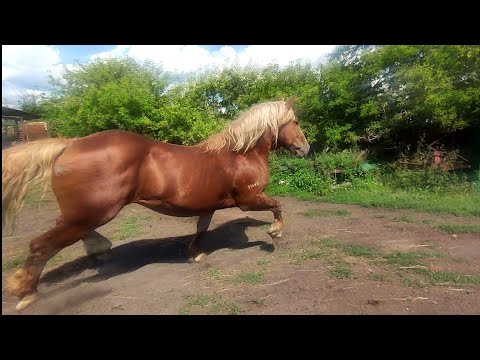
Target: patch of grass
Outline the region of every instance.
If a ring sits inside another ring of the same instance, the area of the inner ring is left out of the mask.
[[[414,269],[416,270],[420,270],[419,272],[424,275],[428,279],[430,283],[437,284],[471,284],[480,285],[480,275],[473,275],[450,272],[438,271],[437,272],[421,269]]]
[[[312,209],[302,213],[301,214],[308,217],[332,217],[334,216],[345,217],[350,215],[350,212],[344,209],[332,210],[324,210]]]
[[[443,194],[420,192],[393,191],[387,188],[380,187],[373,191],[370,189],[351,189],[331,194],[323,197],[319,197],[318,200],[332,203],[351,204],[357,204],[369,207],[380,207],[400,209],[409,209],[435,213],[442,213],[451,214],[459,216],[480,216],[480,195],[476,194],[467,195],[463,194]]]
[[[334,265],[333,269],[330,270],[330,274],[335,277],[341,279],[350,278],[352,274],[352,271],[348,265],[349,264],[343,263],[338,263]]]
[[[224,303],[229,315],[239,315],[245,313],[245,310],[239,305],[235,303],[231,302]]]
[[[459,216],[480,216],[480,194],[447,194],[424,192],[417,192],[398,190],[393,190],[387,187],[379,185],[374,187],[366,188],[350,188],[339,191],[323,196],[319,196],[304,190],[298,190],[290,188],[286,186],[276,186],[274,185],[269,187],[267,192],[271,195],[282,196],[291,196],[303,200],[316,201],[339,204],[355,204],[367,207],[385,208],[404,209],[408,209],[433,213],[438,213],[451,214]]]
[[[291,253],[289,255],[295,263],[299,263],[302,261],[316,259],[321,259],[325,261],[330,268],[330,273],[333,277],[340,278],[348,278],[352,276],[352,271],[350,267],[342,258],[345,254],[344,249],[344,245],[336,239],[332,237],[327,237],[322,239],[313,241],[314,248],[304,248]]]
[[[397,209],[406,209],[417,210],[435,213],[451,214],[461,216],[469,215],[480,216],[480,196],[474,194],[470,195],[456,194],[440,194],[421,192],[417,193],[402,191],[392,191],[386,188],[373,191],[366,189],[361,189],[347,190],[335,193],[319,198],[321,200],[337,204],[356,204],[368,207],[381,207]]]
[[[259,298],[255,298],[257,299],[253,299],[252,302],[253,303],[260,306],[263,306],[265,302],[265,299]]]
[[[62,254],[58,254],[53,257],[47,262],[47,266],[54,267],[52,266],[57,266],[59,264],[64,261]]]
[[[376,258],[382,255],[381,254],[375,247],[364,245],[348,244],[344,244],[343,248],[346,254],[352,256],[359,256],[369,258]]]
[[[415,223],[420,221],[416,219],[411,216],[407,215],[402,215],[400,216],[395,217],[391,220],[396,221],[400,221],[410,223]]]
[[[235,284],[240,284],[244,283],[255,284],[261,283],[264,279],[264,275],[265,276],[263,271],[258,271],[260,272],[244,272],[234,277],[232,280]]]
[[[366,245],[348,244],[343,244],[336,239],[331,237],[313,241],[314,248],[304,248],[287,254],[297,263],[305,260],[316,259],[322,259],[328,264],[330,275],[336,278],[343,279],[352,277],[353,273],[352,268],[342,259],[345,255],[365,258],[378,265],[394,267],[396,270],[395,274],[400,277],[403,283],[408,286],[423,287],[430,284],[434,285],[443,284],[480,284],[480,275],[473,275],[439,271],[432,271],[426,267],[425,260],[429,259],[444,258],[449,258],[449,255],[438,251],[426,252],[406,252],[396,251],[389,253],[385,253],[374,247]],[[387,281],[387,277],[384,274],[370,274],[370,278],[375,281]]]
[[[426,284],[425,282],[420,280],[421,279],[406,277],[401,277],[402,279],[402,283],[410,287],[417,287],[421,288],[426,286]]]
[[[327,248],[339,248],[342,246],[341,242],[337,239],[333,237],[325,237],[325,238],[318,240],[313,241],[313,243],[317,245],[318,247],[322,248],[326,247]]]
[[[480,224],[464,224],[448,223],[444,223],[442,224],[438,223],[432,226],[439,229],[451,234],[469,233],[473,233],[480,234]]]
[[[337,256],[337,249],[340,249],[342,245],[337,239],[331,237],[327,237],[322,239],[312,241],[312,245],[315,245],[315,247],[308,247],[288,252],[287,255],[295,264],[299,264],[303,261],[322,258],[328,261],[332,262]]]
[[[424,264],[421,260],[435,257],[435,255],[430,253],[420,252],[403,252],[397,251],[384,256],[385,259],[389,265],[402,266],[411,266]]]
[[[418,223],[427,224],[434,228],[439,229],[448,233],[454,234],[457,233],[480,233],[480,224],[469,224],[447,223],[439,223],[435,220],[427,219],[422,220],[420,219],[415,219],[414,217],[406,215],[395,217],[392,219],[395,221],[401,221],[409,223]]]
[[[119,223],[116,232],[113,237],[113,240],[124,240],[129,238],[136,237],[140,235],[139,222],[141,219],[135,216],[130,216],[130,217],[119,219]]]
[[[209,304],[213,299],[213,297],[209,295],[201,294],[194,296],[188,298],[188,304],[192,306],[201,306],[203,307]]]
[[[239,305],[233,302],[230,302],[225,301],[221,302],[216,302],[210,306],[207,312],[207,313],[212,314],[218,314],[222,312],[225,312],[230,315],[239,315],[245,313],[245,310]]]
[[[220,279],[220,277],[221,273],[219,269],[215,268],[209,268],[205,273],[205,274],[208,278],[216,280]]]
[[[373,215],[373,218],[385,218],[385,215],[383,214],[377,214]]]
[[[374,273],[370,275],[370,278],[375,281],[383,282],[387,281],[387,277],[385,275],[377,273]]]
[[[260,259],[257,262],[258,265],[264,267],[266,267],[270,262],[270,260],[266,259],[262,259],[264,258]]]
[[[217,314],[223,312],[233,315],[241,314],[245,312],[245,310],[235,303],[222,300],[218,299],[211,295],[200,294],[192,296],[186,296],[186,303],[182,307],[179,312],[180,315],[186,315],[190,314],[192,308],[195,306],[203,308],[206,308],[208,314]]]
[[[29,254],[25,253],[24,253],[8,259],[2,260],[2,272],[4,271],[8,271],[16,268],[22,265],[26,260]]]
[[[215,300],[214,299],[213,296],[209,295],[201,294],[197,294],[199,295],[193,295],[195,296],[190,295],[186,297],[186,302],[182,307],[179,312],[180,315],[188,315],[190,312],[192,307],[194,306],[205,307]]]
[[[433,271],[429,269],[417,268],[413,269],[408,269],[406,274],[398,274],[402,279],[403,283],[407,285],[407,286],[424,287],[428,285],[466,285],[471,284],[476,285],[480,285],[480,275],[465,274],[452,272],[440,271]]]
[[[43,188],[38,184],[34,184],[27,192],[24,199],[24,205],[39,205],[39,206],[49,202],[53,201],[53,194],[50,186],[47,187],[47,191],[43,195]]]

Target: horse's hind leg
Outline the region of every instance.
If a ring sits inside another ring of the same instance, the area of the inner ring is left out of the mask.
[[[188,250],[189,257],[193,258],[195,262],[199,263],[206,257],[206,253],[201,250],[199,244],[199,240],[202,235],[207,231],[214,213],[213,212],[200,216],[197,223],[197,231],[190,243]]]
[[[24,265],[11,276],[7,281],[7,290],[13,295],[17,296],[20,300],[16,307],[17,310],[23,309],[37,299],[37,286],[41,274],[47,261],[62,249],[74,243],[91,230],[92,226],[82,225],[75,225],[67,224],[62,221],[57,221],[57,225],[53,228],[41,235],[33,239],[30,243],[30,253]]]
[[[85,251],[88,256],[93,256],[97,255],[97,258],[106,253],[111,249],[112,245],[111,241],[96,231],[91,231],[84,236],[82,238],[83,243]],[[64,220],[62,215],[56,220],[56,224],[59,225],[63,224]]]
[[[107,253],[111,249],[112,245],[111,241],[96,231],[91,231],[82,238],[84,246],[87,256],[96,256],[97,258],[101,258],[101,256]]]

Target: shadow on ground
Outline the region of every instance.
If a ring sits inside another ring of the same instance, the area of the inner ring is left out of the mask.
[[[109,253],[106,260],[102,260],[85,256],[62,265],[55,269],[50,271],[43,276],[39,283],[48,284],[59,283],[87,269],[96,269],[98,273],[89,277],[73,281],[68,288],[74,287],[84,282],[97,282],[130,272],[152,263],[178,263],[191,261],[187,255],[187,248],[192,236],[173,237],[158,239],[147,239],[135,241],[113,247]],[[273,245],[264,241],[250,241],[244,232],[249,227],[257,227],[270,223],[246,217],[228,222],[211,231],[207,232],[200,240],[200,247],[209,255],[218,250],[227,248],[232,249],[243,249],[259,245],[262,250],[270,252],[274,250]]]

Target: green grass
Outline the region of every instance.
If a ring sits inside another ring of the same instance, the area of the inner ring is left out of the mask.
[[[401,215],[393,218],[392,220],[398,222],[400,221],[410,223],[416,223],[420,221],[411,216],[407,215]]]
[[[258,265],[264,267],[266,267],[270,262],[270,260],[266,259],[259,259],[257,262]]]
[[[419,273],[423,275],[428,279],[430,283],[435,284],[471,284],[480,285],[480,275],[472,275],[441,271],[435,271],[437,272],[421,269],[416,269]]]
[[[192,296],[187,296],[186,301],[179,311],[179,315],[189,315],[193,307],[205,308],[208,314],[217,314],[223,312],[233,315],[243,314],[245,311],[241,306],[233,302],[225,301],[216,297],[212,295],[199,294]]]
[[[135,216],[131,216],[125,218],[119,219],[116,232],[113,237],[113,240],[123,240],[139,236],[140,234],[139,222],[141,219]]]
[[[259,298],[255,298],[257,299],[253,299],[252,302],[253,303],[257,305],[262,306],[265,304],[265,299]]]
[[[379,257],[381,254],[377,249],[371,246],[362,245],[350,244],[345,244],[343,247],[344,252],[348,255],[351,256],[357,256],[364,257],[372,259],[373,258]]]
[[[325,238],[318,240],[313,241],[314,244],[318,246],[316,247],[323,248],[340,248],[342,245],[342,243],[337,239],[333,237],[325,237]]]
[[[440,223],[434,220],[430,219],[417,219],[411,216],[406,215],[402,215],[393,218],[394,221],[400,221],[410,223],[416,223],[427,224],[436,229],[439,229],[448,233],[454,234],[465,233],[480,233],[480,224],[469,224],[447,223]]]
[[[339,263],[334,265],[333,269],[330,270],[330,274],[334,277],[341,279],[350,278],[352,274],[352,271],[348,265],[348,264],[343,263]]]
[[[480,234],[480,224],[463,224],[449,223],[445,223],[441,224],[439,223],[434,225],[434,227],[442,230],[448,233],[454,234],[465,233],[475,233]]]
[[[210,303],[214,301],[214,297],[210,295],[200,294],[199,295],[189,296],[186,297],[186,302],[182,307],[179,312],[180,315],[186,315],[190,313],[192,307],[197,306],[201,307],[205,307],[209,305]]]
[[[211,279],[216,280],[220,279],[221,273],[219,269],[215,268],[209,268],[205,273],[206,276]]]
[[[237,304],[232,302],[223,301],[221,302],[216,302],[211,305],[207,311],[208,314],[218,314],[224,312],[230,315],[239,315],[245,313],[245,311],[241,306]]]
[[[396,251],[387,253],[368,245],[344,244],[332,237],[313,241],[312,246],[293,251],[286,252],[288,256],[295,263],[315,259],[322,259],[327,265],[331,276],[337,278],[342,279],[351,278],[353,275],[353,271],[349,264],[345,261],[345,256],[361,257],[374,264],[385,268],[400,278],[405,285],[421,287],[428,285],[449,284],[480,284],[480,275],[474,275],[440,271],[434,271],[428,268],[427,260],[442,259],[451,259],[448,254],[436,251],[424,252],[406,252]],[[370,278],[375,281],[387,281],[387,276],[382,274],[371,274]]]
[[[435,254],[431,253],[421,252],[404,252],[396,251],[384,256],[385,259],[388,264],[398,266],[409,266],[420,265],[424,263],[420,260],[434,258]]]
[[[398,209],[408,209],[436,213],[442,213],[451,214],[459,216],[466,216],[471,215],[476,216],[480,216],[480,195],[474,195],[452,194],[445,195],[432,193],[416,193],[400,191],[393,191],[389,189],[385,189],[374,191],[363,189],[354,189],[335,193],[318,199],[330,203],[357,204],[369,207],[382,207]]]
[[[405,285],[415,287],[424,287],[430,285],[480,285],[480,275],[465,274],[445,271],[433,271],[427,268],[416,268],[414,269],[410,269],[399,275]]]
[[[375,274],[371,274],[370,277],[372,280],[380,282],[384,282],[387,281],[387,277],[386,276],[382,274],[374,273]]]
[[[48,267],[54,267],[67,260],[65,258],[63,254],[57,254],[48,261],[47,264]]]
[[[43,193],[43,189],[40,185],[36,184],[29,188],[25,196],[24,201],[24,205],[39,205],[39,206],[52,201],[54,200],[53,194],[49,185],[47,188],[47,192]]]
[[[344,209],[332,210],[321,210],[313,209],[302,213],[301,214],[308,217],[332,217],[334,216],[345,217],[350,215],[350,212]]]
[[[291,196],[302,200],[323,202],[339,204],[355,204],[367,207],[406,209],[435,213],[440,213],[451,214],[459,216],[480,216],[480,194],[442,194],[426,192],[410,192],[399,190],[393,190],[383,186],[378,186],[370,188],[351,188],[337,191],[325,196],[319,196],[306,191],[293,189],[283,185],[273,185],[268,188],[268,194],[279,196]]]
[[[332,237],[328,237],[321,239],[312,241],[313,247],[308,247],[293,251],[288,252],[287,255],[295,264],[299,264],[304,261],[316,259],[321,259],[325,261],[329,269],[329,272],[331,276],[342,279],[351,277],[352,271],[348,263],[343,260],[343,256],[345,256],[344,245],[336,239]]]
[[[260,271],[256,272],[244,272],[234,277],[233,277],[232,281],[236,284],[241,284],[245,283],[252,284],[258,284],[264,281],[264,279],[265,275],[263,271]]]
[[[25,253],[21,254],[9,259],[2,260],[2,272],[4,271],[8,271],[16,268],[23,264],[26,260],[29,254]]]

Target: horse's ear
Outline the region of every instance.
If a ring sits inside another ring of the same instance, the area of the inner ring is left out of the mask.
[[[287,109],[291,109],[297,98],[296,96],[293,96],[291,97],[287,100],[286,105]]]

